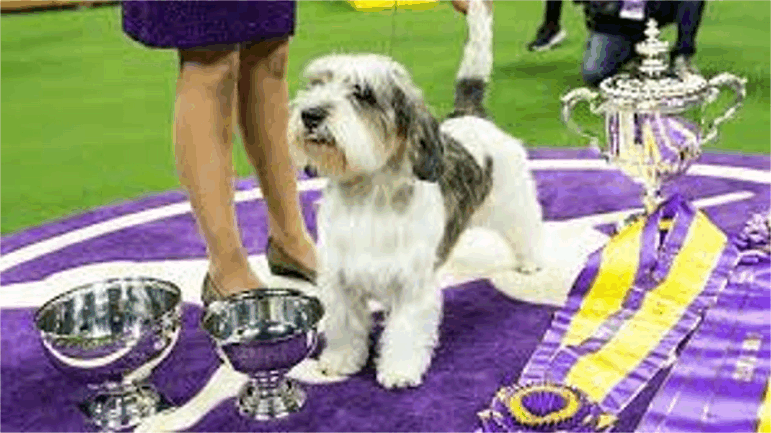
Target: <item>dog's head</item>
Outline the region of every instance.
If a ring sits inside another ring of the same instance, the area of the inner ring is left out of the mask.
[[[415,176],[423,180],[436,181],[441,174],[441,161],[443,149],[436,121],[424,105],[421,93],[416,87],[404,67],[384,56],[367,54],[363,55],[331,55],[317,59],[307,66],[304,73],[308,86],[292,101],[289,125],[289,140],[301,162],[311,165],[321,174],[338,179],[345,179],[357,175],[374,173],[390,163],[401,167],[402,163],[410,165]]]

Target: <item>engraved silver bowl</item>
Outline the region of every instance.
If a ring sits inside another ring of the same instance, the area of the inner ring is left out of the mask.
[[[210,335],[223,362],[229,363],[233,369],[249,376],[249,380],[242,389],[236,402],[239,412],[246,417],[259,420],[268,420],[282,418],[299,411],[305,403],[306,397],[304,390],[295,382],[285,377],[288,371],[307,357],[314,349],[318,341],[317,326],[325,311],[319,299],[292,289],[259,289],[241,293],[209,305],[202,320],[202,327]]]
[[[76,287],[48,301],[36,312],[35,323],[43,348],[53,365],[69,377],[85,383],[91,395],[79,405],[87,417],[102,430],[119,430],[138,425],[143,419],[171,406],[169,402],[155,390],[148,380],[153,369],[168,356],[177,341],[181,327],[181,290],[170,282],[143,277],[109,279]]]

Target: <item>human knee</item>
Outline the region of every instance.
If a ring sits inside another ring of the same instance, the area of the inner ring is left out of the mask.
[[[250,70],[256,67],[263,69],[271,76],[278,79],[282,79],[285,77],[288,60],[288,40],[282,40],[262,41],[247,45],[242,51],[241,56],[241,68]]]
[[[584,82],[588,85],[596,87],[606,78],[611,74],[604,69],[596,66],[597,65],[588,64],[585,62],[582,67],[582,75]]]
[[[206,89],[220,91],[234,84],[237,70],[237,57],[235,51],[198,50],[180,51],[180,78],[184,83],[200,89]]]

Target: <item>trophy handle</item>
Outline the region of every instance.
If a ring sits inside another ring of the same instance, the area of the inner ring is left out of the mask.
[[[597,109],[594,101],[599,97],[600,94],[587,88],[578,88],[569,92],[561,98],[562,107],[561,114],[561,119],[566,126],[575,133],[581,136],[588,138],[592,147],[599,150],[599,138],[583,131],[571,117],[573,110],[578,103],[583,102],[590,103],[590,112],[597,114]]]
[[[702,145],[712,142],[717,138],[719,126],[726,121],[733,117],[743,103],[746,96],[746,87],[747,79],[738,77],[729,73],[722,73],[709,80],[708,83],[715,95],[710,99],[714,100],[720,92],[719,88],[725,86],[731,88],[735,94],[735,98],[734,102],[723,114],[712,121],[702,141]]]

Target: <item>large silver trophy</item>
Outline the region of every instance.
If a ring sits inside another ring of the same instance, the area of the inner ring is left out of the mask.
[[[247,374],[251,378],[242,389],[236,402],[237,407],[243,416],[259,420],[270,420],[284,417],[301,410],[306,398],[305,392],[299,385],[285,376],[289,370],[307,357],[318,343],[317,326],[325,311],[319,300],[292,289],[260,289],[242,293],[210,304],[202,320],[202,326],[215,342],[217,351],[222,361],[230,364],[234,370]]]
[[[620,73],[601,82],[599,92],[586,88],[573,89],[562,98],[562,119],[573,132],[590,139],[591,145],[600,150],[609,162],[635,181],[642,184],[644,191],[643,200],[646,214],[650,214],[662,201],[661,187],[665,184],[682,175],[701,154],[702,146],[717,139],[719,126],[734,115],[746,96],[746,80],[727,73],[722,73],[709,80],[695,73],[684,71],[674,74],[670,73],[668,54],[668,43],[660,40],[656,20],[650,19],[645,32],[647,39],[637,44],[636,49],[641,58],[640,64],[630,73]],[[581,102],[588,102],[591,113],[605,117],[605,141],[585,132],[571,119],[572,111]],[[706,110],[718,97],[722,87],[728,87],[735,92],[734,102],[722,114],[707,122]]]
[[[54,365],[67,376],[85,383],[91,395],[79,405],[88,418],[101,429],[107,431],[121,430],[138,424],[144,419],[170,406],[169,402],[153,388],[148,379],[153,369],[165,359],[175,345],[181,329],[181,290],[171,283],[149,278],[131,278],[111,279],[74,288],[48,301],[36,312],[35,323],[45,351]]]

